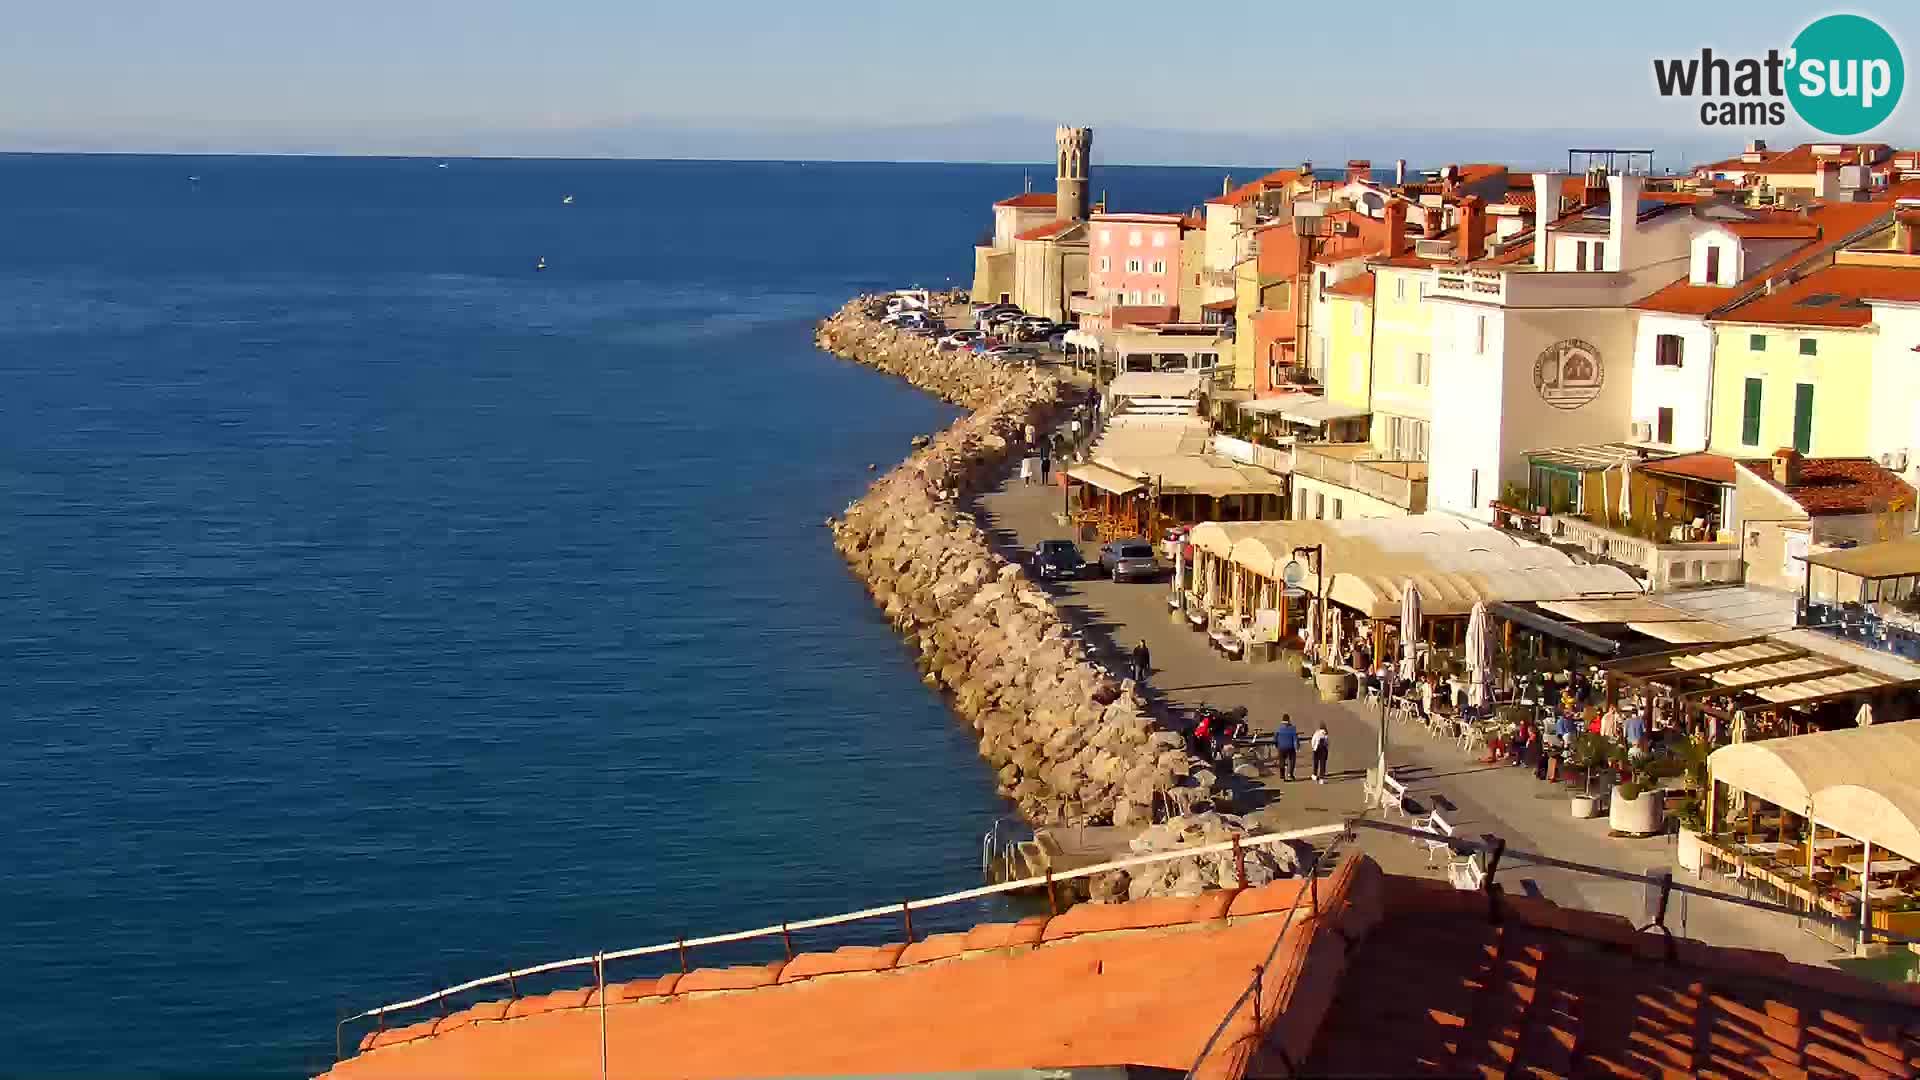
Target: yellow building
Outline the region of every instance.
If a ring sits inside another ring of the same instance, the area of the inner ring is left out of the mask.
[[[1257,351],[1252,317],[1261,306],[1261,290],[1256,258],[1248,257],[1234,266],[1235,300],[1234,316],[1235,332],[1234,346],[1231,352],[1231,381],[1223,384],[1239,388],[1253,387]]]
[[[1369,344],[1371,361],[1367,386],[1371,394],[1371,441],[1377,455],[1394,460],[1421,461],[1427,459],[1432,411],[1433,324],[1431,310],[1423,295],[1428,272],[1424,265],[1395,265],[1396,259],[1373,262],[1374,300]]]
[[[1874,404],[1873,379],[1876,336],[1871,309],[1858,298],[1873,295],[1888,274],[1913,274],[1869,266],[1836,265],[1825,268],[1769,295],[1761,295],[1716,320],[1710,450],[1730,456],[1751,459],[1788,446],[1809,457],[1855,457],[1869,454]]]
[[[1328,344],[1328,355],[1323,384],[1326,396],[1332,402],[1364,412],[1371,410],[1372,347],[1375,274],[1368,272],[1344,280],[1327,289],[1325,330]]]

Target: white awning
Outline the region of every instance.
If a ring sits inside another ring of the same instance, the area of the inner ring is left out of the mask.
[[[1169,372],[1129,372],[1117,375],[1107,388],[1108,398],[1148,397],[1153,398],[1196,396],[1205,389],[1206,375]]]
[[[1257,414],[1270,414],[1279,413],[1291,407],[1297,407],[1307,403],[1322,400],[1318,395],[1306,393],[1289,393],[1276,396],[1256,399],[1239,403],[1237,407],[1243,412]]]
[[[1920,725],[1907,721],[1732,744],[1714,751],[1708,760],[1712,778],[1797,814],[1812,816],[1819,824],[1914,860],[1920,860],[1920,789],[1911,776],[1911,761],[1920,760]]]
[[[1114,494],[1126,494],[1142,489],[1146,486],[1143,481],[1118,470],[1096,463],[1089,462],[1072,466],[1067,471],[1068,478],[1096,487]]]
[[[1066,332],[1063,337],[1063,343],[1069,346],[1098,351],[1102,346],[1100,339],[1090,332],[1074,329]]]
[[[1369,415],[1368,411],[1337,403],[1325,398],[1316,398],[1309,402],[1304,402],[1284,408],[1281,413],[1284,419],[1298,423],[1316,426],[1330,421]]]

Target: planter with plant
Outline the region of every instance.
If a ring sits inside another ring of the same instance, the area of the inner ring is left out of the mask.
[[[1654,835],[1665,831],[1665,792],[1659,783],[1666,777],[1682,775],[1686,768],[1685,757],[1671,752],[1635,759],[1623,753],[1617,761],[1624,775],[1621,783],[1614,788],[1609,807],[1609,826],[1613,832],[1636,836]]]
[[[1314,668],[1313,680],[1320,699],[1324,703],[1335,703],[1353,698],[1355,692],[1353,675],[1343,670],[1327,665],[1321,665]]]
[[[1580,732],[1573,739],[1572,759],[1583,780],[1583,788],[1571,797],[1571,815],[1576,818],[1589,818],[1596,815],[1597,801],[1593,788],[1596,775],[1611,764],[1616,749],[1611,741],[1596,733]]]

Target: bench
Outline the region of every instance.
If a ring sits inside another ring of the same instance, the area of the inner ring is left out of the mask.
[[[1412,820],[1406,808],[1408,794],[1406,786],[1389,772],[1380,777],[1377,786],[1370,786],[1367,795],[1368,803],[1387,813],[1398,813],[1403,819]]]
[[[1415,819],[1411,823],[1415,829],[1432,835],[1413,837],[1414,844],[1426,846],[1427,852],[1427,862],[1430,867],[1435,866],[1435,856],[1443,852],[1452,855],[1451,841],[1454,836],[1454,829],[1438,809],[1431,813]]]
[[[1479,852],[1473,852],[1466,856],[1451,858],[1448,864],[1448,879],[1453,888],[1464,891],[1478,891],[1484,887],[1486,880],[1485,870]]]

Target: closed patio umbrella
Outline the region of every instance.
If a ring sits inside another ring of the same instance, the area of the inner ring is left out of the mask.
[[[1417,585],[1410,579],[1403,590],[1400,630],[1404,656],[1412,656],[1421,635],[1422,601]]]
[[[1856,724],[1860,727],[1870,726],[1874,720],[1871,704],[1863,701],[1856,715]]]
[[[1631,471],[1631,460],[1623,460],[1621,480],[1619,508],[1619,515],[1622,522],[1628,521],[1631,517],[1630,483]]]
[[[1492,648],[1488,615],[1484,601],[1476,601],[1470,613],[1465,646],[1465,661],[1470,673],[1469,703],[1476,709],[1486,705],[1488,685],[1491,679],[1491,654]]]

